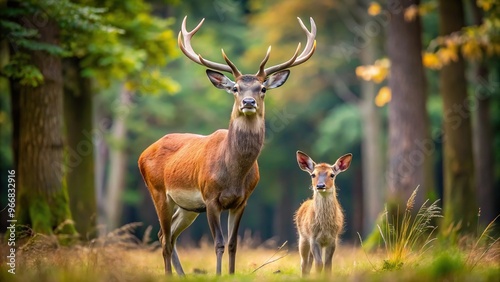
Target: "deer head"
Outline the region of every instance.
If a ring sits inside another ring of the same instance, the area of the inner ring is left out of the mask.
[[[226,64],[217,63],[205,59],[194,51],[191,45],[191,38],[200,28],[204,21],[204,18],[200,22],[192,31],[188,32],[186,26],[187,15],[183,20],[181,30],[178,36],[178,44],[183,53],[190,59],[195,62],[208,68],[207,75],[210,80],[215,87],[226,90],[229,93],[234,95],[235,101],[233,108],[233,116],[258,116],[263,117],[264,113],[264,98],[267,90],[279,87],[285,83],[290,73],[288,69],[303,63],[309,59],[314,53],[316,46],[315,35],[316,37],[316,26],[314,20],[310,17],[311,29],[310,33],[299,17],[298,19],[300,24],[307,36],[307,41],[306,46],[302,52],[298,54],[301,44],[299,43],[295,52],[291,59],[283,63],[269,67],[265,67],[270,55],[271,47],[268,48],[266,55],[260,65],[259,70],[255,75],[250,74],[242,75],[238,68],[233,64],[222,50],[222,55]],[[236,81],[233,81],[221,73],[216,70],[231,73]]]
[[[332,165],[325,163],[316,164],[308,155],[300,151],[297,151],[297,161],[300,168],[304,171],[308,172],[311,176],[312,186],[315,191],[321,192],[334,193],[335,191],[335,179],[338,174],[348,169],[350,165],[352,158],[352,154],[347,154],[341,157]]]

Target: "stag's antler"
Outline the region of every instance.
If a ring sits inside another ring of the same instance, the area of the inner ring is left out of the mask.
[[[316,42],[315,38],[316,34],[316,26],[314,21],[312,17],[310,17],[311,31],[308,30],[300,18],[297,18],[302,28],[305,32],[307,36],[307,42],[305,47],[301,54],[297,56],[299,50],[300,50],[301,45],[300,41],[295,52],[291,59],[281,64],[270,67],[264,69],[265,65],[269,58],[271,47],[269,47],[266,55],[264,59],[260,65],[259,72],[255,75],[261,77],[266,77],[273,73],[277,72],[281,70],[293,67],[303,63],[309,59],[313,54],[316,48]]]
[[[203,65],[211,69],[216,70],[232,73],[235,78],[241,76],[241,72],[237,68],[229,59],[224,52],[223,49],[221,49],[223,57],[227,64],[227,65],[214,62],[204,59],[200,54],[196,54],[191,45],[191,39],[194,34],[199,30],[205,20],[203,18],[198,25],[190,32],[187,31],[186,24],[187,16],[185,16],[182,23],[182,27],[179,33],[178,38],[178,44],[183,53],[190,59],[198,64]]]
[[[270,57],[271,47],[268,48],[266,55],[260,65],[259,70],[255,75],[263,80],[268,76],[278,71],[293,67],[303,63],[309,59],[313,54],[316,48],[316,42],[315,38],[316,34],[316,26],[314,21],[311,16],[310,20],[311,26],[311,31],[308,30],[300,18],[297,18],[302,28],[305,32],[307,36],[307,42],[304,49],[300,55],[297,55],[301,47],[301,43],[299,43],[295,52],[291,59],[281,64],[265,68],[265,65]],[[239,78],[242,74],[226,55],[221,49],[223,57],[227,64],[227,65],[214,62],[204,59],[200,54],[196,54],[191,45],[191,38],[200,28],[204,21],[204,18],[200,22],[192,31],[188,32],[186,28],[187,15],[183,20],[181,31],[179,32],[178,41],[179,46],[182,51],[188,58],[197,63],[205,66],[211,69],[232,73],[235,78]]]

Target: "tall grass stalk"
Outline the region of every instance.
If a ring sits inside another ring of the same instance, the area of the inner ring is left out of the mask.
[[[441,209],[437,204],[439,200],[434,201],[432,204],[428,205],[429,200],[426,200],[419,209],[414,217],[412,212],[418,190],[418,186],[408,199],[402,220],[400,220],[399,206],[398,205],[396,215],[390,215],[386,204],[384,214],[384,229],[377,225],[385,246],[387,258],[384,262],[383,269],[391,269],[400,268],[409,257],[411,255],[415,255],[419,256],[425,252],[430,246],[431,242],[435,240],[434,233],[437,227],[433,226],[431,222],[433,218],[441,217]]]
[[[500,237],[492,238],[489,234],[492,230],[496,221],[500,216],[500,215],[497,215],[486,227],[481,234],[470,251],[467,258],[466,263],[470,265],[472,270],[479,262],[488,252],[500,239]],[[490,239],[490,243],[486,243],[486,246],[481,249],[480,244],[484,239],[486,240]],[[475,260],[473,254],[478,251],[482,252]],[[480,216],[480,210],[478,214]]]

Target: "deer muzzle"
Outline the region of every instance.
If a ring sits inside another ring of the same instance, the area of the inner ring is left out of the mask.
[[[240,111],[246,115],[248,115],[255,114],[257,110],[257,103],[255,99],[253,98],[244,98],[241,103]]]

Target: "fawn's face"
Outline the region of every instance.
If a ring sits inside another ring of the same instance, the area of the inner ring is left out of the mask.
[[[310,174],[312,182],[312,186],[314,190],[318,192],[331,193],[335,192],[335,177],[341,172],[347,170],[350,165],[352,158],[352,154],[347,154],[341,157],[332,165],[325,163],[316,164],[309,156],[302,152],[297,151],[297,161],[300,168]]]

